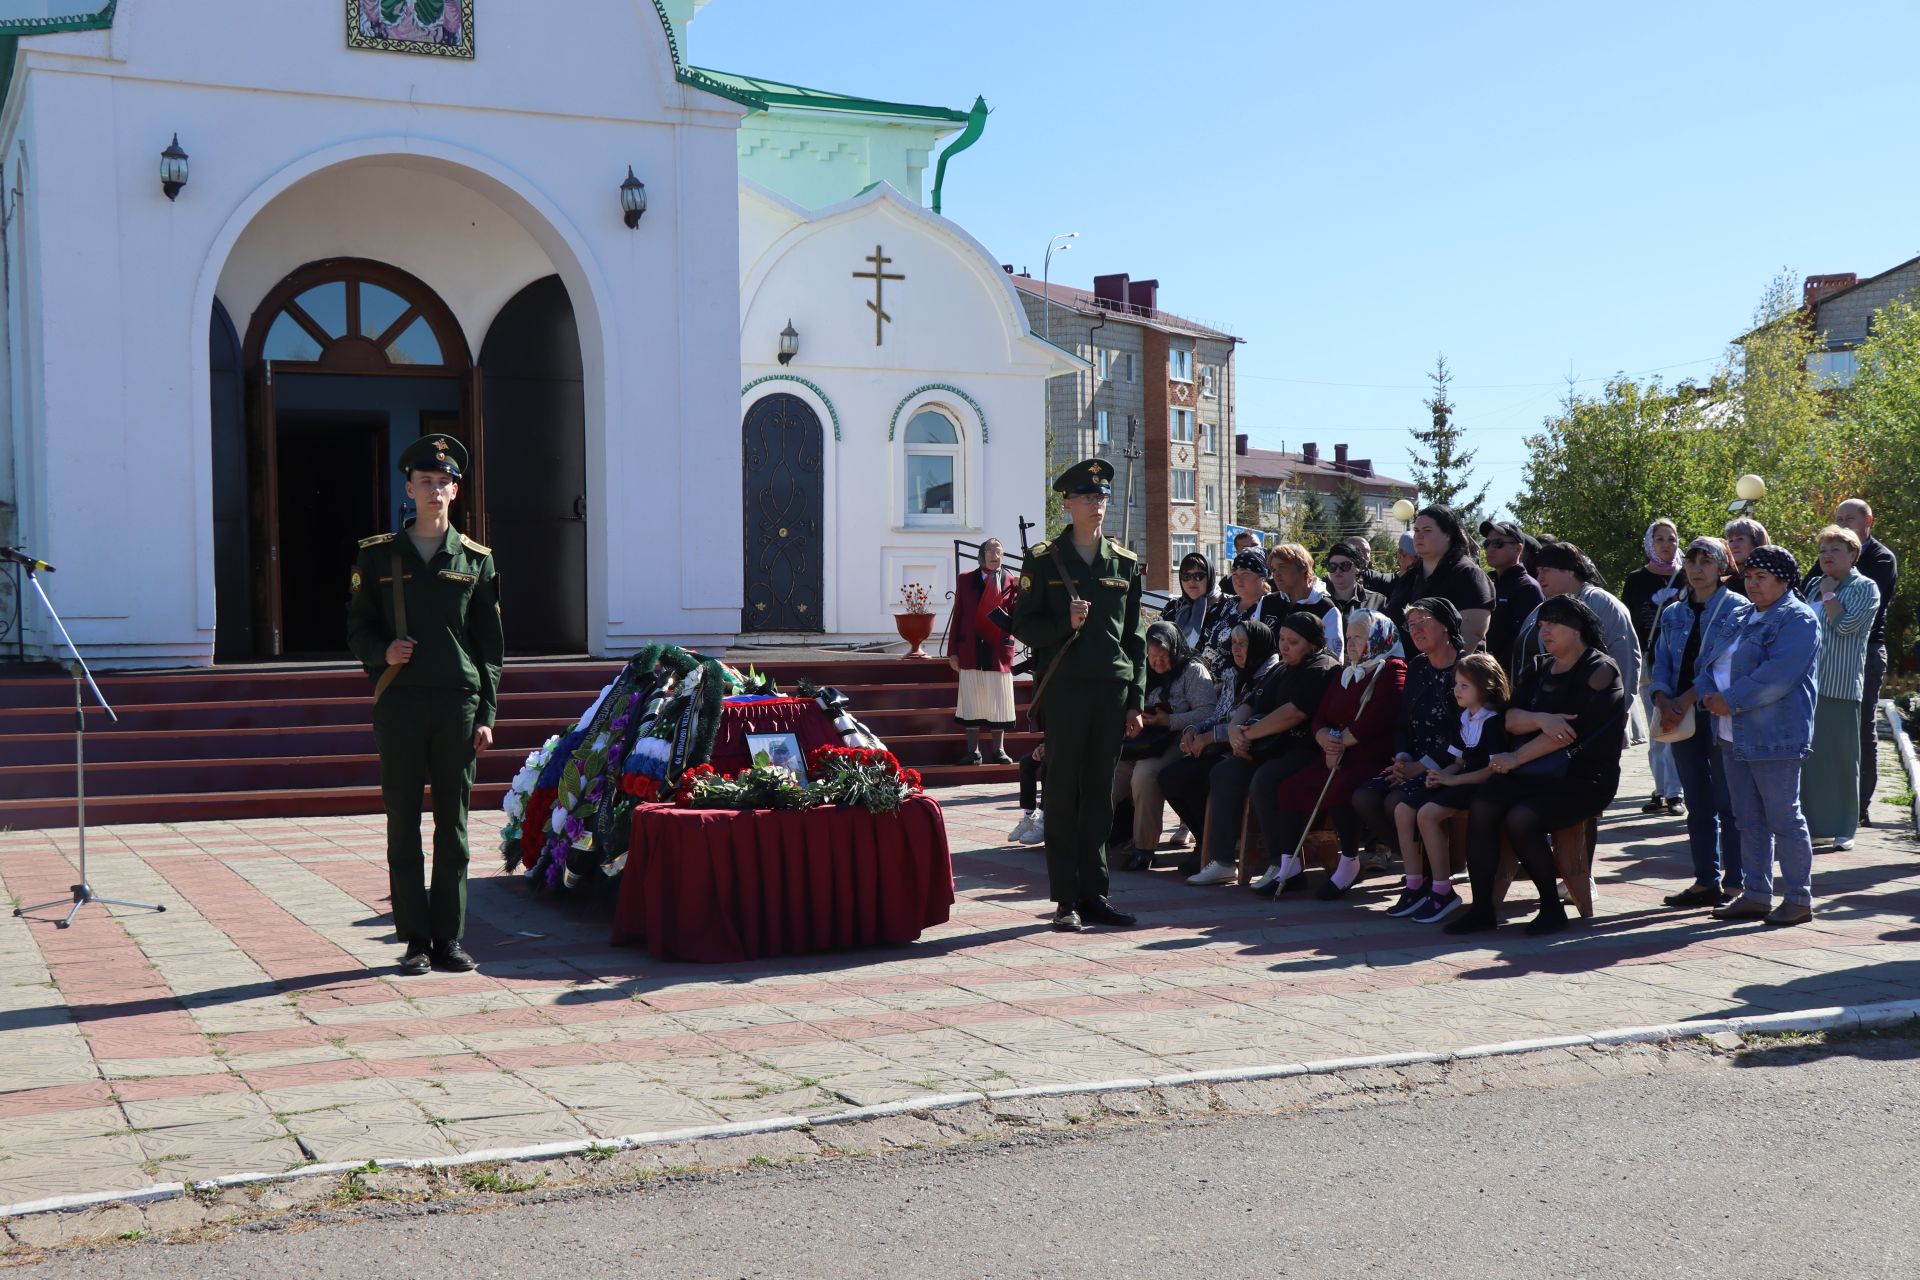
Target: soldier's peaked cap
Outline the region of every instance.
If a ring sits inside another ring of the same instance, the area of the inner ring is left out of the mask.
[[[462,477],[469,460],[468,450],[459,441],[449,436],[437,434],[423,437],[406,447],[399,456],[398,465],[403,474],[409,475],[416,470],[440,470],[457,479]]]
[[[1056,478],[1052,486],[1055,491],[1068,495],[1096,494],[1111,494],[1111,481],[1115,470],[1105,458],[1094,457],[1074,464]]]

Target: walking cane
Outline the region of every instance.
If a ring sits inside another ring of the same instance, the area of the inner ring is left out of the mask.
[[[1294,849],[1289,856],[1298,858],[1303,850],[1306,838],[1311,832],[1334,776],[1340,766],[1336,765],[1328,769],[1328,776],[1322,787]],[[1385,664],[1384,659],[1369,678],[1354,716],[1356,720],[1364,713]]]

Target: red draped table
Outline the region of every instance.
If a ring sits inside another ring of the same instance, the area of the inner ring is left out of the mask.
[[[634,809],[630,852],[615,913],[612,940],[615,945],[643,945],[660,958],[710,963],[911,942],[927,927],[947,922],[954,897],[951,858],[941,810],[933,800],[918,795],[892,815],[834,806],[805,810],[697,810],[645,804]]]

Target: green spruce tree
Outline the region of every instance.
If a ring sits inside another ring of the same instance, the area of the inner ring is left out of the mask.
[[[1462,499],[1472,488],[1471,463],[1477,451],[1461,449],[1463,433],[1452,421],[1455,410],[1448,393],[1452,376],[1443,354],[1437,357],[1434,370],[1427,375],[1432,387],[1432,396],[1423,402],[1431,414],[1431,426],[1411,432],[1418,445],[1408,451],[1421,505],[1439,504],[1452,508],[1470,531],[1476,530],[1484,515],[1487,487],[1484,483],[1470,499]]]

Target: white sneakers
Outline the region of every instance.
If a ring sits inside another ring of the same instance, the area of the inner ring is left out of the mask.
[[[1176,826],[1169,842],[1171,847],[1184,847],[1190,843],[1190,833],[1188,827],[1183,823]]]
[[[1210,861],[1199,872],[1187,878],[1187,883],[1196,886],[1210,886],[1231,883],[1237,880],[1238,875],[1237,868],[1232,864]]]
[[[1023,814],[1008,836],[1009,843],[1036,845],[1044,842],[1044,819],[1042,811],[1036,809]]]

